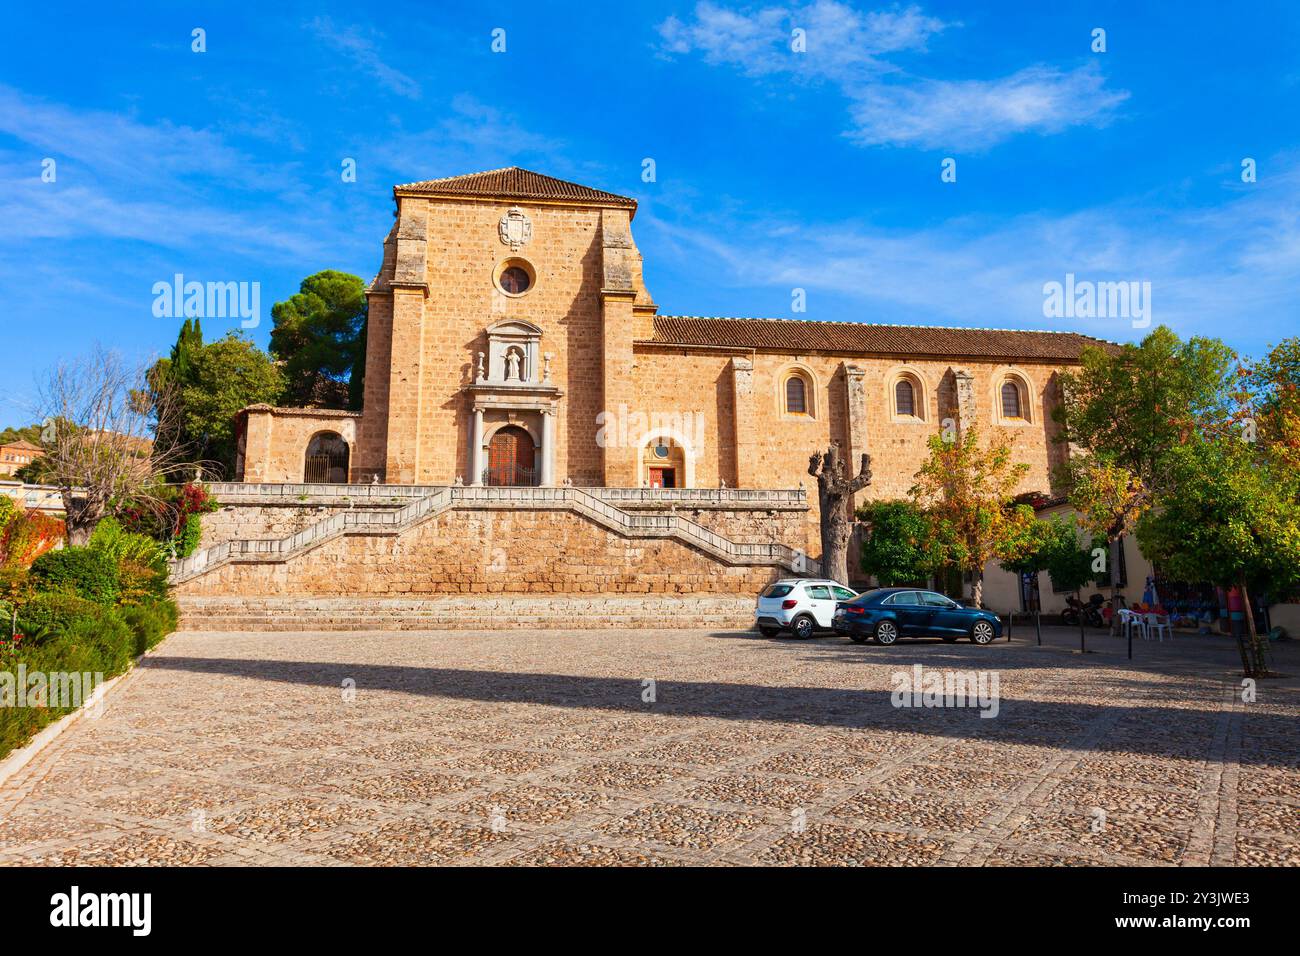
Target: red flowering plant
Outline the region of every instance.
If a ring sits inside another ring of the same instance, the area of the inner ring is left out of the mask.
[[[200,516],[217,510],[220,505],[201,483],[191,482],[181,486],[171,486],[164,493],[152,495],[129,503],[119,511],[119,520],[125,530],[147,535],[167,545],[177,557],[186,557],[198,547],[201,530]]]
[[[22,633],[15,632],[10,636],[5,636],[10,628],[4,628],[0,633],[0,666],[8,666],[18,655],[24,637]]]

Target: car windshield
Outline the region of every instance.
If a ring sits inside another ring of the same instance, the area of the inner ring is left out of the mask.
[[[773,584],[764,591],[761,596],[765,598],[775,598],[784,597],[792,591],[793,586],[786,584]]]

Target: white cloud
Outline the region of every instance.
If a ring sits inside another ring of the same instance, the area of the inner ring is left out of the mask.
[[[671,17],[659,26],[665,55],[698,54],[708,64],[733,67],[749,77],[781,76],[832,83],[850,101],[848,137],[859,144],[982,149],[1023,132],[1053,133],[1077,125],[1103,125],[1129,93],[1107,88],[1105,78],[1095,64],[1068,70],[1034,64],[1000,79],[930,80],[904,73],[895,61],[899,54],[926,52],[930,39],[961,24],[926,15],[918,6],[863,13],[835,0],[820,0],[804,7],[767,7],[751,12],[730,10],[709,2],[698,3],[689,22]],[[797,27],[807,32],[807,52],[797,53],[791,50],[791,31]]]
[[[1125,319],[1051,319],[1043,317],[1043,283],[1063,280],[1068,271],[1081,280],[1151,282],[1154,324],[1169,324],[1179,335],[1211,335],[1246,344],[1252,350],[1287,333],[1300,267],[1300,156],[1270,163],[1280,172],[1246,191],[1231,189],[1230,198],[1215,207],[1174,210],[1147,197],[1063,215],[1032,214],[1002,220],[971,216],[920,229],[880,229],[855,222],[811,223],[760,220],[744,230],[733,221],[727,231],[700,220],[698,208],[643,210],[637,221],[648,236],[659,232],[681,267],[741,289],[771,288],[782,302],[795,287],[808,289],[809,313],[801,318],[1012,328],[1053,328],[1122,341],[1145,334]],[[691,311],[691,303],[660,302],[665,313]],[[833,314],[823,310],[829,299],[838,305]]]
[[[150,180],[158,186],[179,184],[183,179],[195,176],[221,177],[235,187],[266,187],[282,178],[282,171],[253,163],[248,156],[224,142],[221,136],[212,132],[162,121],[149,125],[127,114],[93,110],[78,111],[32,97],[11,87],[0,85],[0,131],[44,151],[47,155],[72,161],[103,178],[130,181]]]
[[[0,221],[6,222],[5,242],[56,237],[140,240],[171,249],[207,249],[216,244],[225,251],[310,258],[324,252],[318,234],[295,216],[268,217],[261,210],[241,211],[234,197],[270,200],[287,208],[304,200],[296,166],[261,162],[232,145],[218,132],[173,124],[165,120],[149,123],[125,114],[96,110],[80,111],[41,100],[9,87],[0,86],[0,131],[34,148],[0,153]],[[56,181],[42,182],[39,160],[47,156],[56,160]]]
[[[217,245],[223,252],[258,257],[271,253],[290,259],[309,261],[327,254],[330,250],[316,235],[280,229],[264,214],[238,213],[213,204],[117,197],[100,190],[76,185],[45,184],[34,178],[7,180],[0,188],[0,220],[6,223],[10,239],[90,238],[139,241],[170,249],[202,250]]]
[[[807,6],[790,8],[767,7],[752,13],[739,13],[706,1],[696,5],[693,21],[686,23],[672,16],[659,27],[665,52],[675,54],[700,53],[708,63],[733,66],[752,76],[786,72],[846,82],[891,68],[876,58],[881,54],[924,49],[928,40],[951,24],[926,16],[915,5],[902,10],[863,13],[835,0],[820,0]],[[792,49],[792,30],[804,30],[807,52],[795,53]]]
[[[1010,76],[994,80],[939,81],[927,80],[908,87],[878,83],[856,98],[850,112],[855,124],[848,136],[863,145],[915,145],[926,148],[982,149],[1022,132],[1054,133],[1075,125],[1104,125],[1115,107],[1128,98],[1128,92],[1105,89],[1105,79],[1093,64],[1070,71],[1038,66],[1026,68]]]
[[[373,31],[366,36],[358,26],[339,27],[327,17],[317,17],[308,24],[313,33],[331,48],[346,57],[357,67],[379,82],[381,86],[400,96],[411,99],[420,99],[421,87],[417,81],[390,65],[378,49],[377,41],[384,36]]]

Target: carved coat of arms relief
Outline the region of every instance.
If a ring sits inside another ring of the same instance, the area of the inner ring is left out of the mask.
[[[513,207],[500,219],[498,230],[501,242],[509,246],[512,251],[517,251],[532,238],[532,223],[521,208]]]

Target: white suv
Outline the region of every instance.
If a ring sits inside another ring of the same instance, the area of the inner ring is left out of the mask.
[[[809,639],[817,629],[828,630],[832,628],[837,603],[850,600],[858,596],[856,592],[831,580],[794,578],[780,580],[772,584],[759,596],[755,613],[756,625],[763,635],[773,637],[783,630],[789,630],[797,639]]]

